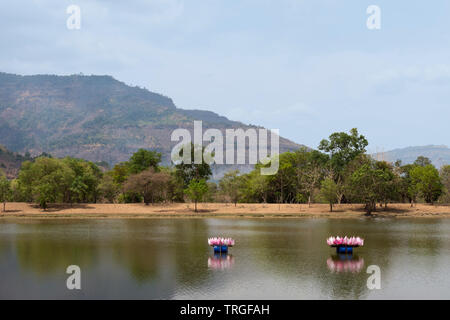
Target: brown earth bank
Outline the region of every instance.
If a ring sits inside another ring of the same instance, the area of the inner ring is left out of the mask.
[[[362,204],[349,204],[335,205],[333,212],[329,212],[329,204],[312,204],[310,207],[306,204],[241,204],[215,203],[202,203],[198,205],[198,212],[193,212],[194,205],[190,203],[162,204],[155,205],[133,204],[54,204],[44,211],[35,204],[23,203],[6,203],[6,212],[0,212],[0,219],[58,218],[73,218],[77,219],[94,218],[114,218],[118,219],[127,218],[198,218],[213,217],[236,218],[367,218]],[[372,212],[371,218],[406,218],[410,217],[433,218],[450,218],[450,205],[438,205],[418,204],[411,208],[410,204],[389,204],[387,208],[378,207],[376,212]]]

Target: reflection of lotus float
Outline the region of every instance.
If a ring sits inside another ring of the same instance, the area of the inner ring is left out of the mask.
[[[355,273],[360,272],[364,265],[364,259],[362,258],[344,258],[349,256],[344,255],[340,255],[336,257],[330,257],[327,261],[327,265],[330,271],[337,273],[344,273],[348,272]]]
[[[208,244],[213,247],[215,253],[227,253],[228,251],[228,247],[232,247],[235,245],[235,241],[231,238],[225,238],[216,237],[212,238],[208,238]]]
[[[327,239],[327,244],[332,247],[335,247],[337,253],[353,253],[353,248],[359,247],[364,245],[364,239],[363,239],[359,237],[348,237],[346,236],[342,238],[343,237],[336,236],[338,237],[331,237]]]
[[[231,268],[234,263],[234,259],[233,256],[229,255],[214,255],[214,257],[209,257],[208,260],[208,267],[212,269],[218,270],[222,270]]]

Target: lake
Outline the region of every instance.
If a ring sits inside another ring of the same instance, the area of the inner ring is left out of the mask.
[[[362,299],[450,299],[450,219],[417,219],[227,219],[61,220],[57,219],[0,221],[0,299],[99,299]],[[365,238],[365,247],[355,249],[353,256],[339,256],[324,242],[330,235],[357,235]],[[227,256],[216,257],[207,243],[207,238],[215,235],[235,238],[236,243]],[[81,267],[81,290],[68,290],[66,286],[68,275],[65,270],[70,264]],[[367,284],[369,265],[378,265],[381,271],[381,289],[369,290]]]

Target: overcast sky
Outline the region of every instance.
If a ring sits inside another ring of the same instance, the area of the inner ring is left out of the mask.
[[[280,134],[296,142],[314,147],[333,131],[346,131],[355,126],[369,139],[371,152],[413,145],[442,144],[450,145],[450,46],[450,1],[334,0],[110,0],[16,0],[0,2],[0,71],[21,74],[108,74],[128,84],[142,86],[171,97],[179,108],[212,110],[231,119],[280,129]],[[81,30],[68,30],[66,7],[76,3],[81,9]],[[373,4],[381,7],[381,30],[369,30],[366,25],[368,6]]]

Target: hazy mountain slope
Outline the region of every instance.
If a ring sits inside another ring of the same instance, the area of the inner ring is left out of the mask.
[[[95,161],[105,161],[112,163],[126,160],[139,148],[153,148],[163,153],[167,162],[174,143],[170,141],[171,132],[177,128],[192,128],[194,120],[203,120],[204,130],[211,127],[223,130],[227,128],[250,128],[239,122],[229,120],[212,112],[196,110],[185,110],[177,108],[171,99],[138,87],[131,87],[108,76],[89,76],[79,75],[65,76],[43,75],[23,76],[0,73],[0,142],[10,150],[23,153],[29,151],[33,156],[45,152],[57,157],[69,155]],[[283,138],[280,141],[280,152],[296,149],[301,146]]]
[[[28,155],[26,156],[9,151],[4,146],[0,145],[0,171],[2,172],[10,179],[17,177],[20,168],[23,161],[32,159]]]
[[[424,156],[430,158],[435,166],[439,167],[450,164],[450,148],[443,146],[430,145],[426,146],[420,146],[397,149],[377,154],[374,154],[374,157],[381,160],[384,160],[393,162],[397,160],[401,160],[405,164],[412,163],[416,160],[418,156]]]

